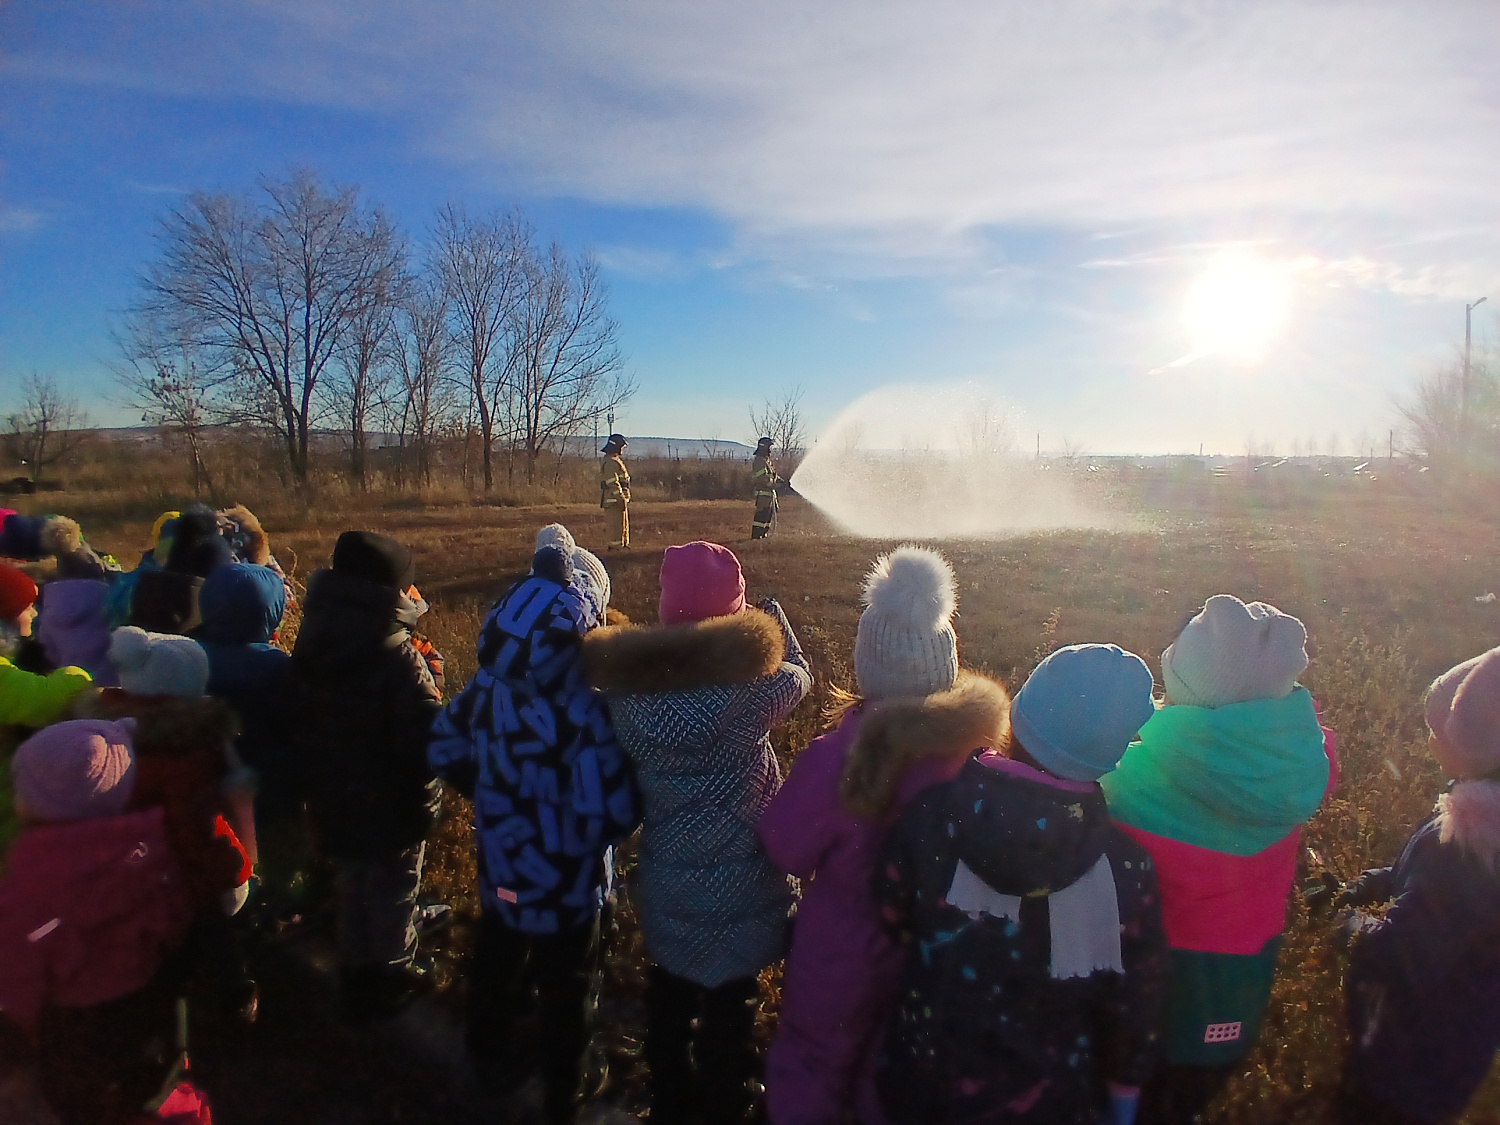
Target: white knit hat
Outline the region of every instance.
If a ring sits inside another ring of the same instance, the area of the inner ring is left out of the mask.
[[[1244,603],[1230,594],[1214,595],[1162,655],[1161,661],[1167,698],[1173,704],[1213,708],[1252,700],[1283,698],[1291,692],[1308,664],[1305,627],[1300,620],[1263,602]]]
[[[575,574],[575,584],[591,602],[602,623],[612,592],[610,577],[602,561],[594,554],[583,547],[575,547],[571,553]]]
[[[859,623],[854,653],[855,668],[860,694],[867,699],[927,695],[953,688],[958,672],[958,652],[952,620],[957,605],[953,569],[941,555],[930,549],[906,546],[879,558],[866,579],[863,596],[866,607]]]
[[[555,547],[571,554],[576,548],[575,539],[566,527],[558,522],[544,526],[537,534],[534,550],[540,550],[546,547]]]
[[[172,696],[195,698],[205,695],[209,675],[208,655],[197,642],[185,636],[148,632],[133,625],[113,631],[108,656],[119,675],[121,687],[130,694],[145,696]]]

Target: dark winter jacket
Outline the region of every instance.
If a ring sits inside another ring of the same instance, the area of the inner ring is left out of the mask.
[[[291,656],[271,643],[280,626],[287,602],[283,578],[264,565],[236,564],[219,568],[205,580],[200,597],[202,623],[194,635],[208,656],[210,672],[207,693],[228,703],[239,717],[241,734],[236,744],[243,761],[258,773],[257,815],[263,819],[292,815],[300,796],[287,693],[290,682]]]
[[[103,690],[89,705],[90,716],[112,720],[132,718],[136,721],[135,743],[136,774],[131,797],[131,808],[161,807],[165,813],[165,827],[195,909],[217,909],[223,894],[243,884],[252,875],[248,846],[255,838],[247,815],[248,803],[237,803],[236,794],[250,787],[234,775],[239,766],[232,749],[237,729],[236,718],[224,702],[207,697],[195,699],[138,696],[113,688]]]
[[[418,605],[397,590],[330,570],[318,570],[310,580],[292,662],[295,741],[311,815],[323,853],[333,858],[370,859],[391,856],[422,842],[434,827],[438,792],[425,756],[430,729],[440,710],[441,695],[430,668],[413,643],[413,631],[420,613]]]
[[[1383,920],[1366,918],[1354,936],[1346,985],[1352,1049],[1352,1080],[1370,1096],[1420,1121],[1443,1122],[1459,1116],[1488,1072],[1500,1040],[1500,782],[1464,780],[1440,799],[1436,812],[1415,831],[1382,881],[1393,901]]]
[[[970,760],[952,781],[930,789],[907,810],[887,840],[875,884],[885,917],[904,937],[910,949],[898,1002],[887,1028],[878,1081],[884,1107],[892,1123],[1023,1121],[1096,1125],[1105,1102],[1104,1082],[1141,1086],[1157,1062],[1169,968],[1154,871],[1148,853],[1112,825],[1098,785],[1060,780],[989,751]]]
[[[634,763],[645,809],[635,888],[647,953],[669,972],[710,988],[753,975],[782,956],[792,892],[788,877],[767,860],[755,827],[782,780],[768,735],[811,689],[811,673],[788,622],[776,602],[732,616],[679,625],[599,629],[583,640],[584,662],[590,682],[607,693],[618,740]]]
[[[478,642],[479,672],[445,709],[434,727],[427,755],[434,772],[474,800],[481,904],[511,927],[526,933],[552,933],[593,923],[612,878],[610,848],[630,836],[641,819],[633,771],[617,743],[603,696],[585,683],[579,655],[582,637],[601,623],[590,603],[575,589],[533,574],[511,588],[485,618]]]

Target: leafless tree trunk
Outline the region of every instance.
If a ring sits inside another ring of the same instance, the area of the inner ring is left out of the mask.
[[[379,257],[359,305],[352,309],[339,353],[339,377],[334,383],[333,396],[347,427],[351,478],[361,491],[367,490],[368,424],[372,412],[380,402],[388,381],[389,370],[384,361],[390,347],[397,305],[404,285],[405,247],[386,226],[379,235],[392,238],[390,253]]]
[[[415,475],[422,484],[431,485],[432,447],[450,409],[448,398],[453,342],[449,326],[450,303],[439,279],[428,277],[415,280],[409,288],[397,317],[393,354],[401,388],[399,432],[403,450],[410,449],[415,456]]]
[[[1408,445],[1437,463],[1464,471],[1477,470],[1500,471],[1500,362],[1488,352],[1472,356],[1468,402],[1466,403],[1461,363],[1457,361],[1432,373],[1420,381],[1409,398],[1398,405]]]
[[[451,301],[455,343],[464,356],[465,377],[472,392],[480,429],[484,489],[493,489],[493,450],[510,388],[505,341],[507,326],[525,283],[525,263],[530,255],[532,232],[518,212],[475,220],[460,206],[449,204],[439,211],[432,235],[434,266]]]
[[[779,400],[767,398],[758,412],[752,405],[750,409],[751,426],[756,432],[754,437],[771,437],[778,454],[778,474],[789,480],[805,453],[806,434],[800,408],[804,392],[801,386],[788,389]]]
[[[283,443],[294,482],[305,487],[309,477],[309,436],[321,408],[320,383],[343,340],[351,318],[368,303],[371,288],[394,268],[398,247],[392,228],[380,212],[363,209],[353,188],[325,191],[315,176],[304,170],[282,181],[263,180],[260,200],[197,191],[165,220],[160,236],[160,253],[143,278],[143,299],[136,311],[162,317],[196,348],[214,354],[214,365],[229,364],[246,384],[245,398],[261,406],[265,422]]]
[[[114,376],[125,391],[128,403],[141,412],[142,421],[182,440],[188,451],[195,495],[213,494],[214,486],[206,455],[207,437],[213,428],[234,420],[218,396],[234,372],[208,366],[209,357],[156,318],[137,314],[128,317],[114,339],[124,361],[114,366]]]
[[[586,254],[570,262],[560,246],[553,243],[544,255],[533,256],[527,263],[526,282],[509,324],[509,366],[513,383],[514,434],[525,460],[527,484],[535,484],[538,458],[551,442],[576,435],[592,422],[622,404],[635,392],[634,382],[622,373],[617,324],[608,314],[607,295],[597,261]]]
[[[33,372],[22,380],[22,402],[20,410],[8,416],[4,438],[5,450],[13,460],[25,467],[32,480],[41,481],[44,471],[71,458],[85,441],[88,419],[75,400],[65,395],[52,377]]]

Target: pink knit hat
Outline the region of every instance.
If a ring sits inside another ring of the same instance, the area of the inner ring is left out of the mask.
[[[745,608],[745,584],[739,561],[731,550],[715,543],[699,541],[684,545],[667,547],[660,573],[659,619],[665,625],[738,614]]]
[[[1426,719],[1431,732],[1466,778],[1479,778],[1500,769],[1500,646],[1458,665],[1436,679],[1429,689],[1426,698]]]
[[[124,811],[134,788],[135,764],[133,750],[134,720],[128,719],[117,722],[98,720],[63,721],[42,729],[21,744],[10,763],[15,796],[30,816],[45,823],[61,823],[118,816]]]

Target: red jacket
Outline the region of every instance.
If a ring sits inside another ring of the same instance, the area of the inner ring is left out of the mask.
[[[113,818],[28,828],[17,838],[8,855],[6,876],[0,882],[0,1010],[30,1030],[39,1012],[46,1006],[85,1007],[119,999],[145,986],[184,937],[193,915],[181,873],[167,840],[162,809],[154,808]]]

